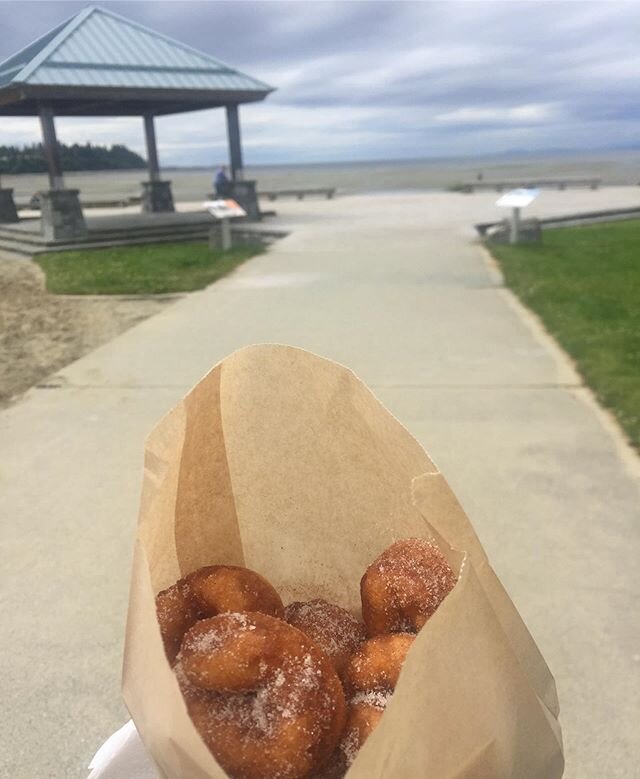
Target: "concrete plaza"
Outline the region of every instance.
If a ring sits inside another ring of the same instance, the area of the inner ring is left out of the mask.
[[[278,223],[289,227],[291,234],[217,284],[185,298],[53,376],[0,415],[0,513],[2,517],[3,707],[0,772],[15,779],[82,777],[95,748],[127,718],[118,691],[130,563],[141,480],[144,438],[157,420],[220,358],[246,344],[271,341],[301,346],[350,366],[431,453],[467,510],[495,568],[536,639],[557,680],[570,779],[624,779],[637,775],[640,744],[640,624],[638,619],[640,530],[639,464],[585,390],[569,363],[505,290],[473,236],[471,224],[499,217],[494,194],[415,193],[348,197],[331,201],[278,202]],[[544,193],[530,212],[548,215],[637,204],[636,188]]]

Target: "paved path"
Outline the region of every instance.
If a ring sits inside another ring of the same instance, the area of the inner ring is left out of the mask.
[[[468,510],[494,564],[545,654],[559,684],[568,761],[567,776],[573,779],[627,779],[638,772],[640,678],[638,481],[635,466],[590,404],[574,373],[525,321],[487,267],[481,250],[471,242],[470,223],[495,217],[494,195],[422,194],[278,204],[295,232],[227,279],[182,300],[64,370],[0,415],[0,485],[3,550],[2,728],[0,774],[17,779],[82,777],[93,750],[126,716],[119,702],[119,672],[131,550],[138,502],[144,437],[158,418],[218,359],[248,342],[273,341],[302,346],[351,366],[431,452]],[[638,192],[631,189],[544,194],[536,208],[547,214],[634,203]]]

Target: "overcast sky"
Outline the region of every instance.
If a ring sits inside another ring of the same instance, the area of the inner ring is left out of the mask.
[[[597,148],[640,143],[640,2],[566,2],[562,0],[529,2],[364,2],[270,2],[103,2],[98,4],[182,41],[279,88],[265,102],[240,108],[246,163],[293,162],[470,155],[518,149]],[[213,164],[227,153],[223,110],[164,117],[156,122],[162,164]],[[84,2],[0,2],[0,61],[86,6]],[[59,140],[69,142],[124,143],[144,153],[142,120],[136,118],[58,119]],[[36,119],[0,119],[0,143],[29,143],[41,139]]]

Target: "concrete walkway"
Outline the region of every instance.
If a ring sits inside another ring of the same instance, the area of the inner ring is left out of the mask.
[[[302,346],[351,366],[433,455],[467,509],[495,567],[541,647],[558,681],[568,764],[566,776],[575,779],[625,779],[637,775],[640,744],[640,627],[638,619],[640,526],[637,462],[612,434],[571,369],[513,305],[472,238],[471,223],[496,218],[493,193],[468,196],[442,193],[365,197],[277,205],[294,232],[227,279],[182,300],[57,374],[0,416],[0,514],[2,518],[2,727],[0,774],[17,779],[81,777],[94,750],[126,717],[119,698],[119,675],[131,551],[138,505],[144,437],[159,417],[217,360],[245,344],[270,340]],[[535,209],[547,214],[635,204],[637,189],[544,193]]]

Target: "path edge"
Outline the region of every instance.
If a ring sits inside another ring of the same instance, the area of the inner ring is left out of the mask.
[[[601,405],[592,389],[586,384],[572,357],[562,348],[546,328],[541,318],[521,301],[518,297],[505,283],[503,274],[496,260],[484,244],[478,243],[477,245],[492,283],[496,285],[500,294],[534,338],[546,349],[553,359],[558,371],[559,381],[579,385],[574,388],[564,388],[592,411],[612,441],[615,449],[627,472],[640,486],[640,455],[631,445],[623,429],[613,413]]]

